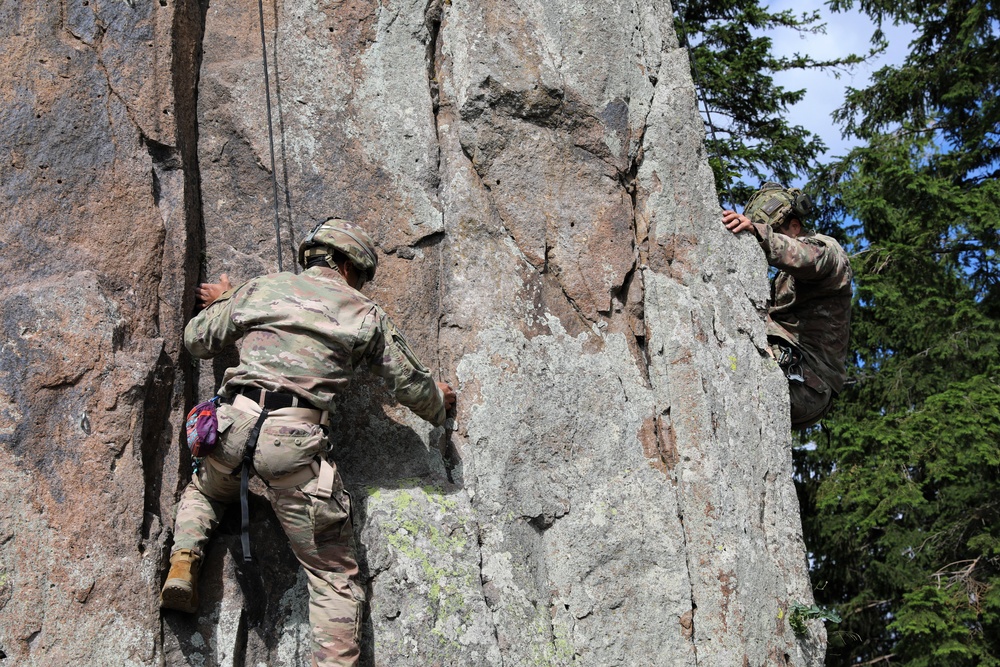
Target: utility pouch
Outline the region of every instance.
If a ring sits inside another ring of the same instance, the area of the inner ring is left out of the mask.
[[[298,418],[276,415],[269,418],[262,427],[253,463],[256,472],[266,482],[270,482],[295,472],[310,464],[325,448],[326,441],[322,427],[318,424],[309,423]]]
[[[218,407],[217,413],[218,423],[218,446],[212,451],[210,459],[216,463],[217,469],[224,471],[235,471],[243,461],[246,440],[257,418],[257,415],[242,411],[224,402]]]
[[[185,425],[187,437],[187,443],[193,457],[200,458],[206,456],[215,448],[218,438],[218,423],[216,407],[219,399],[217,396],[198,404],[188,413]]]

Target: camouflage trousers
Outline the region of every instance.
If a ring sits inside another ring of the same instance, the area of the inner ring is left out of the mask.
[[[268,488],[267,496],[295,555],[307,574],[309,593],[309,616],[312,633],[313,666],[321,667],[354,667],[359,659],[360,627],[365,594],[358,583],[358,567],[355,556],[350,498],[344,489],[339,473],[335,473],[332,495],[326,499],[319,492],[320,477],[287,489]],[[212,532],[218,525],[228,505],[239,499],[240,477],[222,471],[205,458],[194,478],[183,493],[176,513],[173,551],[189,549],[202,556]],[[246,429],[233,428],[221,437],[246,438]]]
[[[805,383],[790,381],[789,386],[791,409],[791,417],[792,427],[796,429],[805,429],[818,423],[829,411],[832,407],[833,395],[829,387],[814,388]]]
[[[832,408],[834,393],[828,384],[821,379],[801,358],[800,353],[789,368],[788,344],[772,342],[770,346],[770,356],[778,362],[789,381],[790,408],[791,424],[794,429],[805,429],[818,423]]]

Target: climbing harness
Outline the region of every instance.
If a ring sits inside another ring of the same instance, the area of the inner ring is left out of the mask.
[[[277,180],[270,89],[269,82],[269,72],[262,0],[258,0],[260,32],[262,47],[265,93],[269,144],[270,152],[271,177],[273,189],[274,223],[277,253],[278,267],[279,272],[283,270],[278,197],[278,187]],[[288,197],[288,193],[286,188],[286,205]]]
[[[775,344],[780,353],[777,360],[787,379],[792,382],[803,383],[805,382],[802,366],[802,354],[798,349],[786,344],[780,343]]]
[[[236,468],[230,469],[210,456],[206,461],[224,475],[240,475],[241,535],[241,541],[244,563],[252,563],[249,535],[249,479],[252,474],[259,474],[254,465],[254,459],[264,421],[275,411],[284,408],[300,408],[318,413],[323,412],[303,399],[289,394],[245,387],[232,396],[221,398],[220,402],[232,405],[239,410],[247,412],[246,403],[255,403],[261,410],[243,446],[240,463]],[[330,497],[333,491],[335,472],[327,461],[316,458],[299,471],[268,481],[262,478],[263,483],[270,488],[283,489],[298,485],[315,477],[319,477],[316,495],[322,498]],[[325,426],[327,416],[316,416],[316,423]]]
[[[253,466],[253,460],[261,428],[270,411],[266,408],[262,408],[245,444],[243,458],[239,468],[241,476],[240,489],[241,517],[241,543],[244,563],[249,563],[253,560],[250,551],[249,528],[249,509],[248,494],[249,476]],[[233,475],[238,471],[234,470]]]

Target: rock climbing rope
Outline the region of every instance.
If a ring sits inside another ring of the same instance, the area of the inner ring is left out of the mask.
[[[278,190],[275,155],[271,100],[268,63],[263,10],[263,0],[258,0],[260,32],[262,48],[264,79],[270,158],[271,176],[273,192],[274,223],[278,268],[279,272],[283,270],[282,253],[278,199]]]

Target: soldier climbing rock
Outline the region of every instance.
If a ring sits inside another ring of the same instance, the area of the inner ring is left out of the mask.
[[[296,556],[307,574],[314,666],[357,665],[364,591],[359,585],[349,498],[333,461],[328,461],[326,427],[336,397],[346,391],[354,371],[363,365],[385,380],[399,401],[423,419],[440,426],[457,399],[450,385],[435,382],[383,310],[358,291],[374,277],[378,259],[372,240],[359,226],[333,217],[317,226],[300,245],[298,259],[304,270],[300,275],[285,272],[259,277],[233,289],[224,274],[219,283],[202,285],[197,294],[206,308],[186,325],[185,346],[198,358],[210,358],[242,337],[239,364],[227,370],[220,390],[217,417],[218,443],[203,461],[181,497],[176,516],[170,570],[161,593],[161,607],[194,613],[198,605],[197,573],[209,538],[229,503],[240,499],[244,513],[243,556],[249,558],[246,504],[246,478],[255,473],[267,484],[267,496]]]
[[[852,272],[847,254],[833,238],[804,229],[804,223],[813,209],[809,197],[797,189],[787,189],[777,183],[767,182],[750,198],[742,215],[730,210],[724,210],[722,220],[727,229],[735,234],[745,231],[752,231],[763,250],[769,265],[778,269],[771,286],[771,296],[767,315],[766,330],[771,352],[789,380],[792,427],[799,429],[814,425],[828,413],[836,396],[843,388],[846,378],[845,365],[849,342],[852,288]]]

